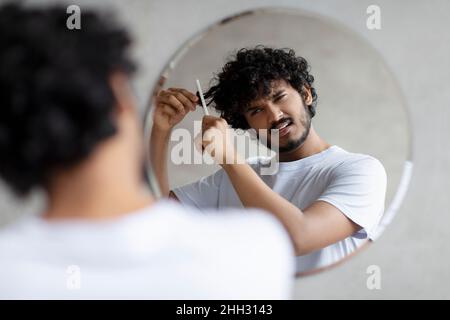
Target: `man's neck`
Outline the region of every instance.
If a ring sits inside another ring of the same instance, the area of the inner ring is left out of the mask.
[[[279,162],[286,162],[298,160],[305,158],[328,149],[331,145],[329,144],[319,136],[312,126],[308,135],[308,136],[303,144],[298,148],[290,152],[279,153]]]
[[[48,207],[43,217],[50,220],[59,219],[89,219],[94,220],[114,218],[143,208],[152,204],[154,200],[145,185],[141,170],[134,164],[131,156],[121,156],[124,150],[117,150],[113,147],[106,147],[90,156],[87,160],[73,168],[56,174],[48,189]]]

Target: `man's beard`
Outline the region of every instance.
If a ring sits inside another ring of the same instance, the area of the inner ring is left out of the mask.
[[[279,146],[279,152],[282,153],[292,152],[302,146],[308,136],[311,129],[311,118],[309,117],[305,120],[301,120],[302,125],[305,129],[300,137],[301,138],[295,139],[297,140],[292,139],[288,140],[287,144],[283,146]]]
[[[301,136],[297,139],[292,139],[288,140],[287,144],[283,146],[279,146],[279,153],[288,153],[293,151],[297,149],[301,146],[303,145],[309,134],[311,126],[311,118],[307,111],[306,115],[306,119],[301,119],[300,121],[303,127],[305,128]]]
[[[303,132],[299,139],[293,140],[288,140],[286,146],[279,146],[279,138],[277,144],[278,148],[277,153],[288,153],[293,151],[300,147],[306,140],[309,134],[311,127],[311,120],[312,118],[308,110],[306,110],[306,119],[300,119],[300,123],[305,128]],[[272,136],[267,137],[262,141],[261,141],[260,136],[258,132],[256,132],[256,136],[260,142],[264,144],[267,148],[272,149],[273,145],[272,144]],[[276,137],[280,138],[278,135]]]

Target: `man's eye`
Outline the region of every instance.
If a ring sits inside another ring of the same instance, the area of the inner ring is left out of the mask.
[[[263,110],[260,108],[255,108],[257,109],[253,109],[251,113],[251,115],[254,115],[260,112],[261,111]]]
[[[283,99],[287,96],[287,94],[283,94],[285,95],[282,95],[276,98],[274,101],[277,102]]]

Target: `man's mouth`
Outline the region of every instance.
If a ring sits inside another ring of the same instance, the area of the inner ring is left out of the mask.
[[[289,119],[285,119],[285,120],[273,127],[272,129],[278,129],[279,131],[279,137],[282,137],[287,135],[291,130],[291,125],[294,123]]]

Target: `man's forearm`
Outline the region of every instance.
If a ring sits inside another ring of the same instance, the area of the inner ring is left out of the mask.
[[[152,129],[150,141],[150,158],[152,167],[155,175],[158,181],[161,193],[163,197],[168,197],[170,191],[168,178],[167,161],[168,145],[170,137],[170,131],[166,132],[155,129]]]

